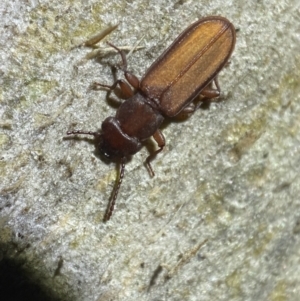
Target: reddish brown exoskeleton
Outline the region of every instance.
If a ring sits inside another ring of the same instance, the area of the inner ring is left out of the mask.
[[[68,136],[80,134],[92,135],[100,142],[97,146],[100,152],[109,158],[118,160],[121,164],[118,183],[112,195],[108,208],[104,217],[104,221],[109,220],[112,214],[119,189],[123,179],[126,159],[138,152],[141,148],[144,140],[153,137],[158,145],[158,149],[147,157],[146,164],[151,176],[155,176],[150,162],[165,147],[165,139],[159,128],[165,117],[174,117],[180,113],[185,112],[192,113],[197,108],[191,103],[199,94],[207,99],[217,98],[220,94],[220,90],[217,80],[217,75],[229,60],[235,44],[235,28],[226,18],[216,16],[212,16],[199,20],[183,31],[173,43],[151,66],[140,81],[132,74],[128,72],[126,58],[123,52],[111,44],[120,54],[122,59],[124,75],[128,83],[135,89],[135,94],[129,85],[123,80],[118,80],[111,86],[97,84],[112,90],[119,85],[123,93],[128,99],[118,108],[115,117],[109,117],[102,122],[101,132],[82,131],[80,130],[67,132]],[[211,86],[214,82],[216,89]]]

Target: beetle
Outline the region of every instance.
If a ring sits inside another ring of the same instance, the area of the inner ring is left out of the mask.
[[[113,191],[103,221],[108,221],[112,214],[120,187],[124,176],[125,164],[127,160],[141,149],[145,140],[153,136],[159,148],[147,157],[145,163],[151,176],[155,175],[150,163],[163,149],[165,145],[165,139],[159,128],[165,118],[171,118],[184,113],[192,113],[200,106],[194,105],[193,101],[197,96],[201,96],[202,100],[211,100],[220,96],[220,88],[217,80],[217,76],[221,69],[227,64],[235,45],[235,28],[226,18],[218,16],[209,16],[195,22],[180,34],[175,40],[150,67],[140,81],[131,73],[127,69],[127,63],[125,54],[115,46],[109,43],[111,47],[115,48],[122,58],[122,70],[128,83],[119,79],[113,85],[95,84],[113,90],[119,85],[122,92],[127,99],[119,107],[115,116],[106,118],[102,124],[100,132],[76,130],[67,132],[67,135],[85,134],[94,136],[97,144],[97,149],[106,157],[120,163],[119,177],[116,181],[116,185]],[[130,85],[135,89],[134,93]]]

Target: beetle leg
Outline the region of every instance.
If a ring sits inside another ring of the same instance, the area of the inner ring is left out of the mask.
[[[94,84],[95,87],[98,86],[102,87],[107,88],[111,91],[115,89],[118,84],[120,88],[123,95],[125,99],[129,98],[134,95],[134,93],[129,85],[123,80],[117,80],[111,85],[107,85],[96,82]]]
[[[121,69],[124,73],[124,75],[127,81],[133,88],[138,89],[139,87],[139,79],[134,75],[127,70],[127,62],[125,53],[114,45],[108,42],[107,43],[107,44],[116,50],[120,55],[122,59],[122,65]],[[125,98],[129,98],[134,95],[134,93],[129,85],[123,80],[117,80],[111,85],[102,84],[95,81],[94,86],[98,86],[102,87],[107,88],[110,90],[114,90],[118,84]]]
[[[216,76],[213,81],[206,86],[201,92],[200,94],[202,97],[196,103],[192,102],[186,107],[177,115],[178,117],[183,119],[190,115],[200,108],[203,103],[206,102],[217,102],[221,99],[217,98],[220,96],[220,88],[217,76]],[[214,84],[216,88],[213,87],[213,82]]]
[[[217,77],[215,77],[213,81],[201,91],[201,94],[202,98],[196,100],[196,103],[194,102],[191,103],[186,107],[178,114],[176,115],[176,119],[185,119],[195,112],[195,111],[199,109],[203,103],[204,102],[217,102],[219,101],[218,97],[220,96],[220,88]],[[213,87],[213,83],[215,84],[216,88]]]
[[[106,43],[109,45],[117,51],[120,55],[122,59],[122,63],[123,65],[121,69],[124,73],[124,75],[129,84],[136,89],[139,88],[139,80],[134,74],[130,73],[127,69],[127,62],[125,53],[120,49],[118,48],[114,45],[108,42]]]
[[[204,100],[209,99],[211,101],[216,101],[218,100],[213,100],[211,99],[216,98],[220,96],[220,87],[219,85],[217,75],[212,82],[201,91],[201,95],[205,97],[206,99]],[[213,83],[215,84],[216,88],[213,88]]]
[[[178,114],[177,114],[175,118],[178,120],[182,120],[187,118],[197,110],[199,106],[198,107],[198,102],[196,106],[193,102],[191,103],[186,107]]]
[[[157,150],[153,153],[149,155],[146,159],[145,164],[149,172],[151,177],[153,177],[155,174],[150,163],[156,156],[156,155],[162,151],[165,145],[165,140],[164,136],[160,130],[158,128],[157,130],[153,135],[154,140],[157,142],[159,149]]]

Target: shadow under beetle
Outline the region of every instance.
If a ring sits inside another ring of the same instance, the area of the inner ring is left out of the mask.
[[[120,163],[120,172],[118,180],[105,214],[104,221],[109,220],[112,214],[124,174],[126,160],[142,148],[142,142],[152,136],[157,143],[158,149],[147,157],[145,162],[151,176],[155,176],[150,163],[158,153],[162,151],[165,145],[165,139],[159,128],[165,117],[174,117],[179,114],[191,114],[199,107],[194,105],[193,100],[200,95],[206,100],[215,98],[220,95],[220,88],[217,80],[217,76],[221,69],[227,64],[235,45],[235,28],[227,19],[217,16],[210,16],[197,21],[180,34],[177,38],[151,66],[146,72],[141,81],[127,70],[127,61],[124,53],[114,45],[108,44],[117,50],[122,59],[122,70],[127,81],[135,90],[135,94],[129,85],[123,80],[118,80],[111,86],[96,83],[100,86],[113,90],[118,84],[127,100],[121,104],[116,113],[115,117],[107,117],[102,124],[101,132],[97,132],[77,130],[67,132],[67,135],[85,134],[94,136],[98,143],[97,148],[106,158],[117,159]],[[214,82],[216,89],[212,86]]]

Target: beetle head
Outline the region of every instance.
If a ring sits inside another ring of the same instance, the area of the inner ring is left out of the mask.
[[[105,157],[111,160],[123,158],[128,157],[134,154],[139,151],[142,146],[140,142],[137,138],[131,137],[125,134],[122,130],[116,118],[112,117],[108,117],[102,124],[102,128],[101,135],[99,135],[99,142],[97,143],[97,147],[101,154]]]

